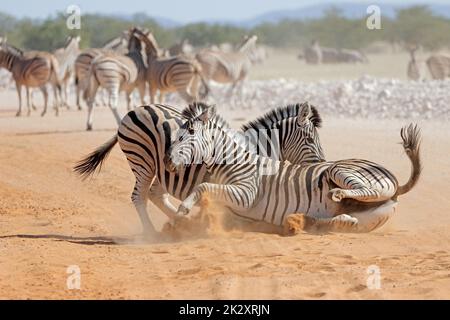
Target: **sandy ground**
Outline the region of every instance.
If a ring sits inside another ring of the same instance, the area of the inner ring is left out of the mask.
[[[362,299],[450,298],[450,199],[446,192],[450,190],[450,132],[448,123],[427,121],[419,123],[423,130],[423,178],[414,190],[400,199],[397,214],[380,230],[367,234],[337,234],[317,235],[303,234],[289,238],[270,233],[250,232],[237,228],[224,230],[217,221],[207,230],[195,233],[174,242],[157,237],[148,244],[139,240],[140,224],[130,199],[134,178],[120,149],[116,147],[99,175],[83,183],[70,170],[74,163],[114,134],[115,124],[110,111],[103,106],[95,109],[95,132],[84,132],[86,111],[62,111],[58,118],[51,113],[41,119],[36,111],[29,117],[14,118],[17,101],[14,91],[0,92],[0,299],[45,298],[83,299],[100,298],[158,298],[181,299],[213,298],[224,299],[256,298],[281,299],[341,298]],[[409,173],[409,163],[399,143],[399,128],[406,123],[395,120],[343,120],[325,116],[321,139],[328,159],[359,157],[379,162],[395,172],[401,181],[405,181]],[[223,105],[218,109],[235,127],[262,112],[258,110],[228,111]],[[67,289],[67,267],[77,265],[81,272],[81,289]],[[368,289],[368,268],[374,265],[379,268],[381,279],[380,289]],[[157,222],[161,213],[151,206],[152,219]],[[225,221],[234,221],[234,217],[226,216]]]

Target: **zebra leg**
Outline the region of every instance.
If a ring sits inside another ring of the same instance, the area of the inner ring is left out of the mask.
[[[377,182],[371,185],[368,185],[367,181],[351,172],[346,172],[338,168],[332,170],[330,174],[331,178],[338,188],[332,188],[329,192],[333,201],[338,202],[345,198],[351,198],[358,201],[369,202],[376,202],[388,200],[395,194],[395,187],[385,188]],[[390,184],[388,180],[386,183]]]
[[[30,91],[29,87],[26,87],[27,104],[27,116],[30,116],[31,112],[30,105]]]
[[[128,111],[132,110],[130,109],[131,99],[132,92],[126,92],[127,107],[127,111]]]
[[[58,99],[58,94],[59,92],[59,97],[62,99],[61,87],[58,88],[56,84],[54,84],[52,85],[54,97],[54,103],[55,115],[58,116],[59,114],[59,105],[60,103]]]
[[[351,198],[359,201],[370,202],[382,201],[386,199],[381,197],[379,190],[362,186],[355,189],[348,189],[334,188],[329,191],[331,195],[333,201],[338,202],[345,198]]]
[[[34,90],[30,90],[30,98],[32,110],[36,111],[37,109],[36,105],[34,103],[34,98],[33,100],[35,90],[34,92]]]
[[[139,83],[138,90],[139,92],[141,105],[145,105],[145,82],[144,82],[140,84]]]
[[[305,214],[291,214],[285,219],[284,224],[284,234],[289,236],[298,234],[300,231],[315,232],[357,232],[358,219],[352,216],[346,214],[342,214],[332,218],[318,218],[309,216]]]
[[[21,90],[22,86],[16,82],[16,89],[18,94],[19,102],[19,108],[16,114],[16,117],[20,116],[22,111],[22,103]]]
[[[96,95],[98,88],[98,84],[95,82],[93,82],[92,87],[88,90],[89,95],[86,100],[88,107],[88,113],[86,129],[87,131],[91,131],[92,130],[93,118],[93,113],[92,115]]]
[[[118,103],[119,97],[119,87],[115,88],[109,92],[110,97],[108,106],[109,106],[115,118],[118,125],[120,125],[121,121],[121,118],[117,110]]]
[[[351,214],[352,217],[356,218],[359,221],[351,231],[361,233],[365,232],[369,232],[379,228],[384,225],[395,212],[396,211],[397,201],[389,200],[378,207],[361,212]]]
[[[142,224],[143,230],[144,235],[148,235],[156,233],[156,231],[148,215],[147,208],[148,193],[151,187],[155,177],[149,180],[145,177],[141,176],[136,176],[136,180],[134,189],[131,196],[132,201],[139,215],[140,220]]]
[[[150,99],[150,103],[153,104],[155,103],[156,89],[152,86],[150,84],[149,89]]]
[[[210,183],[202,183],[195,187],[193,191],[180,205],[177,211],[177,215],[187,215],[195,204],[196,205],[201,199],[205,199],[205,195],[211,200],[218,203],[224,203],[228,206],[237,210],[247,209],[253,206],[256,197],[257,189],[253,190],[251,187],[242,185],[226,185]]]
[[[81,104],[80,101],[80,92],[81,94],[80,84],[76,82],[75,86],[76,88],[76,103],[78,110],[82,110]]]
[[[164,190],[156,179],[155,179],[149,191],[149,195],[148,196],[151,202],[157,206],[169,219],[173,220],[176,215],[177,209],[169,200],[169,194]]]
[[[44,109],[42,113],[41,112],[41,116],[43,116],[45,115],[47,111],[48,101],[48,93],[47,89],[45,85],[43,85],[40,89],[44,97]]]

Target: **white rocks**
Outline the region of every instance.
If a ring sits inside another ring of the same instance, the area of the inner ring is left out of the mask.
[[[207,101],[216,104],[219,110],[225,112],[229,110],[252,109],[265,111],[271,108],[307,101],[318,107],[321,113],[347,118],[383,118],[418,119],[439,119],[445,121],[450,120],[450,80],[441,81],[437,80],[431,81],[403,81],[395,79],[380,79],[367,76],[354,80],[341,80],[310,82],[303,82],[286,79],[259,81],[247,81],[242,91],[237,88],[231,96],[227,96],[228,86],[215,84],[211,85],[213,95]],[[172,95],[168,102],[184,105],[177,95]]]

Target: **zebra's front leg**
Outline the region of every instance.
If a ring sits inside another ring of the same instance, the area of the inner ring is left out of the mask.
[[[358,219],[347,214],[343,214],[336,216],[332,218],[318,218],[306,215],[307,214],[290,214],[286,219],[284,223],[284,234],[290,236],[298,234],[300,231],[313,232],[358,232]]]
[[[149,197],[150,201],[154,204],[171,220],[175,219],[176,215],[177,209],[169,200],[169,195],[161,186],[159,182],[156,178],[152,186],[149,191]]]
[[[237,210],[247,209],[253,206],[255,199],[256,199],[257,189],[255,185],[226,185],[210,183],[200,183],[194,190],[180,205],[177,212],[178,215],[187,215],[195,204],[196,205],[201,199],[203,199],[208,195],[208,199],[217,203],[222,203],[229,207],[233,208]]]

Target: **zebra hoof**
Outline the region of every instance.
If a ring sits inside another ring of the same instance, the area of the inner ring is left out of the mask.
[[[341,200],[345,198],[345,194],[343,190],[338,188],[337,188],[329,191],[329,192],[331,195],[332,200],[336,202],[340,202]]]
[[[182,204],[178,207],[177,214],[177,215],[181,216],[185,216],[185,215],[189,214],[190,210],[190,209],[186,207]]]
[[[17,112],[15,116],[17,117],[21,116],[21,112]]]
[[[86,130],[87,131],[92,131],[92,125],[87,125]]]

